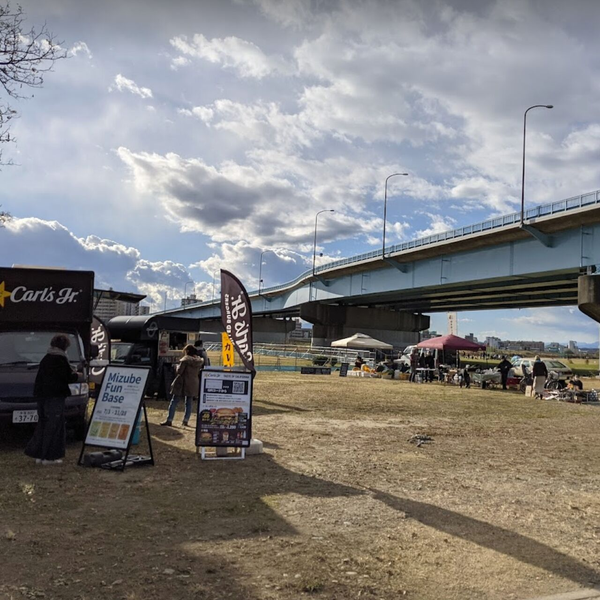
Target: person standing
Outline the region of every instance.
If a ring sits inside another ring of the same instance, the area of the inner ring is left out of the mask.
[[[183,426],[188,426],[192,411],[193,403],[194,399],[198,397],[199,389],[199,373],[204,364],[204,360],[198,356],[196,348],[193,345],[189,344],[183,348],[183,355],[178,364],[175,377],[171,386],[171,390],[172,397],[169,406],[167,419],[159,425],[163,426],[172,426],[178,402],[183,396],[185,399],[185,412],[183,422]]]
[[[534,393],[536,398],[541,398],[544,390],[546,380],[548,376],[548,371],[545,363],[541,360],[539,356],[536,356],[533,365],[532,369],[533,383],[533,387]]]
[[[198,339],[194,344],[198,356],[203,360],[203,364],[201,368],[202,369],[206,367],[210,366],[210,360],[206,350],[203,346],[203,340]]]
[[[429,382],[433,382],[435,367],[435,359],[433,351],[429,351],[425,358],[425,365],[427,369],[426,374],[426,380]]]
[[[417,369],[419,364],[419,356],[417,348],[413,348],[410,357],[410,371],[409,382],[416,382]]]
[[[38,421],[32,438],[25,448],[25,454],[36,459],[37,464],[60,464],[65,455],[66,442],[65,403],[66,398],[71,395],[69,383],[74,383],[78,381],[78,373],[71,368],[66,352],[71,343],[67,335],[59,334],[53,337],[47,353],[40,362],[34,385],[34,396],[37,400]]]
[[[507,381],[509,372],[512,367],[512,365],[507,359],[505,355],[502,356],[502,361],[499,363],[498,368],[500,372],[501,376],[502,389],[507,390]]]

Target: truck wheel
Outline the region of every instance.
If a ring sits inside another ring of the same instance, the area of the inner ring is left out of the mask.
[[[77,441],[83,441],[85,438],[87,430],[87,423],[85,417],[81,417],[76,419],[73,424],[74,438]]]

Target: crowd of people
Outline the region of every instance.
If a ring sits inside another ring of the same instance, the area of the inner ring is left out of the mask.
[[[455,370],[448,365],[440,364],[434,351],[413,348],[406,360],[398,359],[394,360],[391,355],[382,359],[372,371],[383,376],[387,375],[393,378],[395,372],[408,373],[409,382],[431,382],[436,378],[440,380],[447,380],[446,374],[450,373],[454,381],[462,387],[469,388],[473,379],[484,388],[490,386],[490,381],[498,381],[492,377],[486,380],[482,375],[487,376],[500,373],[500,384],[503,390],[507,390],[512,379],[511,386],[520,380],[515,373],[515,367],[505,355],[498,356],[500,362],[492,368],[484,369],[467,364]],[[530,372],[523,366],[523,376],[532,387],[535,396],[541,398],[553,374],[548,372],[547,366],[540,357],[536,355]],[[568,389],[581,392],[584,386],[578,376],[574,375],[569,381],[564,384]],[[355,369],[368,369],[363,358],[358,356],[355,363]]]

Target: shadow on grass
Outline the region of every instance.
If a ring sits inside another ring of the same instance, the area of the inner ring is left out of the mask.
[[[311,412],[311,410],[295,406],[264,400],[255,399],[253,402],[253,416],[258,416],[282,413],[287,412]]]
[[[427,526],[464,540],[495,551],[525,563],[585,586],[600,582],[600,573],[569,556],[542,543],[521,534],[433,505],[395,496],[369,487],[374,499],[379,500],[393,509],[404,513],[409,517]]]

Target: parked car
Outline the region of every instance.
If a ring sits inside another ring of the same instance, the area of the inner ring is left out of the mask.
[[[543,359],[547,369],[548,373],[555,372],[560,380],[564,380],[572,377],[573,373],[571,369],[563,363],[554,359]],[[520,358],[513,361],[514,374],[518,377],[523,377],[523,366],[529,374],[530,374],[535,361],[532,359],[524,359]]]

